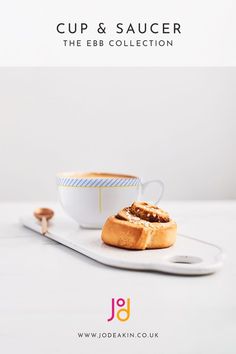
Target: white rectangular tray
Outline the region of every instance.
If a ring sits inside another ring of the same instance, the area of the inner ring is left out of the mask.
[[[101,239],[101,230],[88,230],[82,229],[72,222],[66,219],[60,218],[55,218],[53,223],[50,224],[48,233],[43,237],[47,237],[68,247],[99,262],[110,266],[128,269],[157,271],[174,274],[193,275],[200,275],[213,273],[221,268],[223,261],[223,252],[218,246],[184,235],[178,234],[176,244],[169,248],[162,249],[139,251],[120,249],[115,247],[111,247],[104,244]],[[40,233],[40,224],[31,216],[21,217],[22,224],[26,227]]]

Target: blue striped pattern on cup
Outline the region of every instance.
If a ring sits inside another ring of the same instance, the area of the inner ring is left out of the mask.
[[[140,183],[140,179],[136,178],[86,178],[64,177],[59,177],[61,176],[57,177],[57,182],[58,186],[67,187],[88,187],[92,188],[105,187],[121,187],[138,186]]]

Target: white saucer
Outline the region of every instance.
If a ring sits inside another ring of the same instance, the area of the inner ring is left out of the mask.
[[[140,251],[126,250],[108,246],[101,241],[101,230],[88,230],[77,227],[75,223],[71,222],[67,219],[59,218],[55,218],[53,223],[50,224],[49,231],[46,236],[51,239],[77,251],[99,262],[110,266],[128,269],[157,271],[174,274],[191,275],[200,275],[214,273],[222,267],[223,261],[223,252],[218,246],[184,235],[178,234],[176,243],[172,247],[158,250],[150,250]],[[40,233],[40,224],[31,216],[21,217],[21,223],[26,227]]]

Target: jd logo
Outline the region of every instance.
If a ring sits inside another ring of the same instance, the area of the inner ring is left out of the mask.
[[[118,298],[116,301],[115,298],[112,298],[111,305],[111,317],[106,320],[108,321],[112,321],[114,318],[116,316],[118,320],[124,322],[128,320],[130,316],[130,298],[127,298],[126,302],[125,299],[121,298]],[[126,304],[126,307],[123,306]]]

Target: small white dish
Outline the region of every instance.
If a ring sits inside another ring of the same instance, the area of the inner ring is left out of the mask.
[[[187,275],[197,275],[210,274],[215,272],[221,268],[223,263],[223,251],[218,246],[187,236],[178,234],[176,244],[169,248],[156,250],[134,251],[116,248],[105,245],[101,239],[101,230],[86,230],[77,228],[75,223],[71,222],[66,219],[56,217],[49,227],[49,231],[45,236],[83,254],[99,262],[110,266],[128,269],[157,271],[167,273]],[[26,227],[40,233],[41,229],[39,223],[35,220],[33,216],[26,216],[21,219],[22,224]],[[46,237],[41,235],[40,237]]]

